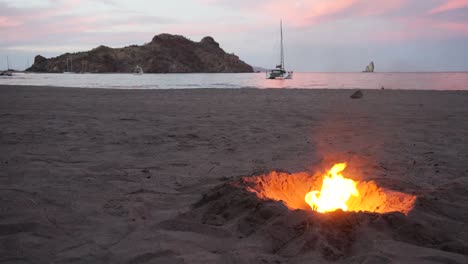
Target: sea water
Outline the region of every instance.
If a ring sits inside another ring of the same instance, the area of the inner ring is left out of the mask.
[[[172,74],[150,74],[146,73],[142,75],[126,74],[47,74],[25,73],[15,73],[13,77],[0,77],[0,85],[56,86],[63,87],[102,88],[131,89],[180,89],[203,88],[257,88],[261,89],[268,88],[329,89],[397,89],[420,90],[468,90],[468,72],[407,73],[304,73],[296,72],[293,79],[287,80],[268,80],[265,73],[228,73]]]

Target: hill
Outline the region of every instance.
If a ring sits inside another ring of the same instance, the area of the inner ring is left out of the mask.
[[[199,42],[195,42],[179,35],[161,34],[155,36],[152,41],[141,46],[135,45],[122,48],[112,48],[104,46],[100,46],[89,51],[74,53],[68,53],[52,58],[48,59],[40,55],[36,56],[33,65],[26,71],[35,72],[40,72],[59,73],[68,71],[77,72],[106,73],[128,73],[133,71],[137,65],[141,66],[146,73],[222,73],[253,72],[253,68],[241,60],[236,55],[226,53],[212,37],[205,37]]]

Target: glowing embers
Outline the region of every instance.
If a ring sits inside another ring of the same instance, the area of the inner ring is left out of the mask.
[[[340,163],[332,167],[328,172],[321,176],[312,176],[306,173],[299,173],[291,174],[279,172],[272,172],[268,174],[254,177],[247,177],[243,178],[248,190],[257,194],[258,198],[281,201],[290,209],[314,210],[321,213],[330,212],[339,209],[346,211],[363,211],[380,213],[395,212],[400,212],[407,214],[410,212],[416,199],[416,196],[378,187],[374,181],[355,181],[345,174],[346,164]]]

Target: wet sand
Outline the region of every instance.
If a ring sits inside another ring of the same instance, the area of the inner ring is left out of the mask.
[[[468,92],[377,90],[365,91],[362,99],[350,100],[351,90],[198,89],[190,90],[122,90],[0,86],[0,263],[294,263],[334,261],[348,263],[467,263],[468,249]],[[338,162],[346,161],[361,174],[352,176],[359,180],[373,180],[380,186],[419,196],[414,211],[406,217],[415,224],[407,232],[414,232],[413,239],[405,239],[398,235],[398,226],[386,228],[384,237],[377,236],[375,230],[359,230],[353,236],[349,250],[331,260],[313,248],[295,253],[267,250],[268,239],[253,235],[247,239],[238,235],[235,220],[220,226],[180,220],[180,216],[193,210],[192,206],[213,188],[230,180],[274,170],[293,172],[313,172],[321,163],[331,160]],[[416,232],[420,228],[435,232],[426,238],[424,232]]]

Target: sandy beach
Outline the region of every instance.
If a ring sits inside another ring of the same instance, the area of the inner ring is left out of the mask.
[[[364,90],[362,99],[349,99],[354,90],[233,89],[135,90],[89,89],[46,87],[0,86],[0,263],[327,263],[468,263],[468,91],[442,91]],[[245,176],[259,175],[273,171],[314,173],[327,162],[348,162],[356,180],[374,180],[379,186],[417,196],[411,213],[383,215],[341,212],[325,217],[314,212],[288,210],[279,202],[257,201],[225,186]],[[308,224],[320,223],[314,235],[296,227],[304,222]],[[256,214],[258,207],[269,208],[267,213]]]

